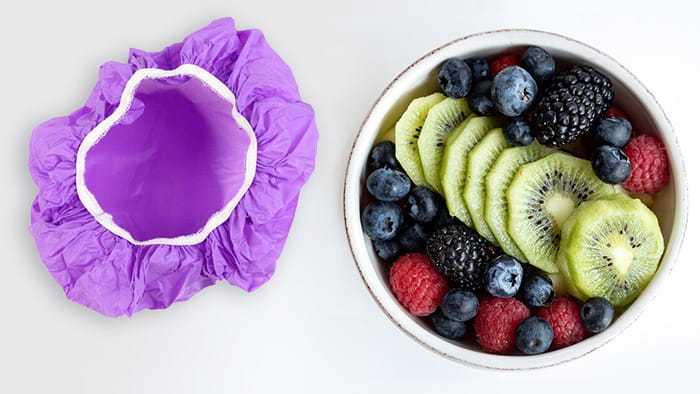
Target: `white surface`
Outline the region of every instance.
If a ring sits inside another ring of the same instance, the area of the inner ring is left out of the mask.
[[[0,262],[0,393],[111,393],[312,392],[374,392],[380,389],[438,393],[444,386],[462,392],[484,389],[527,393],[545,389],[587,392],[678,390],[696,385],[697,356],[700,352],[697,280],[700,275],[694,244],[699,235],[694,205],[698,190],[697,83],[694,70],[700,59],[695,46],[700,40],[697,6],[686,1],[636,2],[632,5],[581,0],[579,6],[564,7],[565,2],[417,1],[376,2],[360,0],[335,4],[322,1],[181,1],[174,1],[103,1],[19,2],[0,13],[3,137],[0,170],[3,187]],[[533,28],[561,33],[599,48],[626,66],[655,94],[679,134],[690,176],[690,217],[685,246],[664,290],[632,326],[607,345],[581,359],[557,367],[523,373],[504,373],[471,368],[443,359],[413,342],[384,317],[363,285],[350,256],[342,225],[342,178],[347,157],[360,122],[384,86],[407,65],[436,46],[469,33],[507,27]],[[239,28],[259,28],[294,71],[304,99],[315,106],[321,136],[316,171],[303,191],[293,229],[272,281],[251,295],[221,282],[189,300],[162,311],[143,311],[130,318],[109,319],[67,300],[40,262],[27,228],[30,204],[36,192],[26,168],[30,129],[50,117],[66,114],[81,106],[95,83],[99,65],[109,60],[125,61],[129,46],[157,51],[221,16],[234,16]]]

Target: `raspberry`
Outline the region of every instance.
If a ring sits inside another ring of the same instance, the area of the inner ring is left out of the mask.
[[[409,253],[400,257],[392,266],[390,270],[390,282],[392,290],[400,304],[417,316],[427,316],[434,312],[440,304],[442,298],[449,289],[447,281],[436,271],[427,255],[419,253]]]
[[[631,121],[628,115],[619,108],[615,106],[612,106],[604,113],[603,118],[609,118],[614,117],[626,119],[627,121]]]
[[[506,54],[508,55],[503,55],[497,58],[492,62],[490,66],[491,78],[493,79],[499,72],[508,67],[518,65],[520,61],[520,56],[516,54]]]
[[[623,185],[628,191],[634,193],[651,194],[659,191],[669,182],[669,164],[665,146],[658,137],[650,135],[639,135],[632,138],[624,148],[624,152],[628,157],[630,161],[632,172],[629,178]]]
[[[485,351],[492,353],[505,354],[512,352],[516,349],[515,336],[515,332],[518,324],[526,318],[530,316],[530,311],[524,304],[514,298],[499,298],[487,296],[481,300],[479,307],[479,311],[474,320],[474,325],[477,341]]]
[[[578,303],[569,297],[557,297],[551,305],[542,308],[538,311],[537,315],[547,321],[551,325],[554,332],[554,337],[551,346],[552,349],[559,349],[579,342],[585,338],[588,334],[582,323],[580,315],[580,307]]]

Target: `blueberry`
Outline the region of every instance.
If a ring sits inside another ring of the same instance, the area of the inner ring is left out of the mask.
[[[600,180],[606,183],[615,185],[623,183],[628,179],[631,174],[631,165],[629,160],[625,153],[619,148],[607,145],[603,145],[596,148],[592,154],[591,163],[594,171]]]
[[[470,90],[472,82],[472,75],[471,70],[468,64],[461,60],[456,58],[451,58],[442,64],[438,73],[438,81],[441,88],[446,95],[453,98],[463,98],[467,96]]]
[[[598,333],[603,331],[608,328],[612,321],[614,314],[614,309],[611,303],[606,299],[602,297],[592,297],[583,304],[580,311],[582,323],[586,330],[592,333]]]
[[[424,223],[428,223],[434,219],[438,211],[438,197],[430,190],[424,187],[418,186],[413,189],[410,193],[407,200],[408,203],[407,210],[409,216],[418,221]]]
[[[472,292],[460,289],[452,289],[443,296],[440,307],[441,312],[449,319],[457,321],[466,321],[475,317],[479,308],[479,302],[477,297]]]
[[[466,324],[463,322],[452,320],[448,318],[438,309],[431,315],[431,319],[438,334],[446,338],[454,340],[460,339],[462,337],[466,334],[467,328]]]
[[[395,146],[394,142],[390,141],[383,141],[378,144],[371,150],[370,157],[372,166],[376,169],[381,168],[401,169],[400,165],[395,156]]]
[[[530,73],[535,80],[539,82],[551,79],[555,72],[555,62],[552,56],[547,51],[540,47],[532,46],[525,50],[525,51],[521,57],[521,63],[526,70]]]
[[[494,79],[491,91],[492,100],[498,111],[507,116],[514,117],[523,114],[535,101],[538,91],[537,84],[530,74],[524,69],[518,66],[510,66],[498,73]]]
[[[383,201],[395,201],[401,199],[409,193],[411,185],[410,178],[404,173],[398,170],[387,168],[380,168],[373,171],[368,177],[366,182],[368,191],[376,198]]]
[[[521,262],[521,266],[523,267],[523,282],[528,278],[533,275],[538,273],[539,271],[537,268],[532,265],[528,263]],[[521,283],[521,287],[522,289],[522,285]]]
[[[520,263],[514,257],[507,255],[502,255],[492,260],[484,276],[484,285],[486,290],[493,296],[501,298],[506,298],[514,296],[520,287],[523,275],[523,269]]]
[[[364,231],[368,237],[374,240],[387,240],[393,238],[397,233],[403,221],[403,216],[400,208],[396,203],[384,201],[376,201],[367,205],[363,211],[361,217],[362,226]]]
[[[552,342],[554,334],[551,325],[544,319],[538,316],[532,316],[525,319],[516,327],[515,336],[516,347],[522,352],[528,354],[537,354],[542,353],[548,349]]]
[[[520,116],[508,120],[504,126],[503,133],[506,140],[513,145],[518,146],[526,146],[532,143],[534,139],[534,136],[529,121],[524,117]]]
[[[373,240],[373,246],[375,251],[379,257],[383,260],[387,262],[392,263],[399,257],[403,254],[403,251],[400,242],[395,238],[387,240]]]
[[[439,199],[437,206],[437,212],[434,218],[430,223],[430,232],[434,232],[443,227],[455,224],[460,224],[461,222],[450,214],[445,202],[443,199]]]
[[[591,135],[594,143],[597,145],[609,145],[615,147],[621,148],[625,146],[631,137],[632,133],[632,126],[628,120],[621,118],[614,117],[601,120],[592,131]]]
[[[473,83],[481,81],[490,79],[490,70],[488,62],[485,59],[477,57],[473,57],[465,60],[465,63],[468,64],[472,73],[472,79]]]
[[[403,250],[407,252],[421,252],[425,250],[425,242],[427,235],[422,224],[416,221],[411,221],[411,222],[403,226],[398,235],[397,238]]]
[[[495,114],[496,110],[491,98],[491,92],[492,82],[489,80],[485,80],[479,82],[474,85],[467,99],[470,109],[477,114],[481,116],[490,116]]]
[[[525,278],[520,289],[520,297],[527,306],[534,307],[540,307],[549,305],[553,302],[555,294],[553,287],[553,282],[549,276],[540,274],[535,274],[526,278]]]

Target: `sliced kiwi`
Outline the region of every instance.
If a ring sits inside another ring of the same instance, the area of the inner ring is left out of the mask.
[[[442,101],[431,108],[426,118],[423,129],[418,140],[418,148],[425,178],[428,184],[438,193],[443,194],[442,186],[440,176],[440,172],[447,135],[459,124],[466,119],[470,112],[466,99],[447,98]]]
[[[485,182],[486,176],[502,151],[510,146],[503,134],[502,129],[498,128],[489,131],[473,149],[468,156],[467,174],[463,193],[464,199],[475,228],[477,232],[492,243],[498,245],[497,241],[490,229],[485,219]]]
[[[535,161],[521,166],[518,170],[507,192],[508,212],[508,232],[529,263],[547,272],[557,272],[556,260],[559,244],[561,228],[564,222],[581,202],[598,198],[614,193],[614,186],[603,183],[593,172],[590,161],[578,158],[565,153],[556,152]]]
[[[528,261],[507,232],[507,203],[506,192],[516,173],[521,165],[534,161],[554,152],[554,150],[543,146],[536,142],[524,147],[511,147],[503,150],[486,176],[485,185],[484,217],[497,242],[504,252],[523,262]]]
[[[495,117],[485,117],[473,116],[459,124],[453,131],[449,133],[442,162],[441,179],[446,203],[450,214],[472,228],[473,224],[463,197],[463,193],[467,170],[467,158],[470,151],[488,131],[498,126],[501,122]]]
[[[577,290],[575,294],[583,299],[598,296],[606,298],[616,307],[627,305],[635,299],[647,285],[655,273],[664,250],[664,240],[655,214],[639,200],[620,195],[582,203],[565,223],[562,230],[558,263],[564,268],[562,272],[568,287]]]
[[[446,98],[440,93],[435,93],[428,96],[417,98],[412,101],[396,124],[394,128],[396,149],[396,158],[415,185],[420,186],[428,186],[425,181],[417,143],[423,127],[427,114],[432,107]]]

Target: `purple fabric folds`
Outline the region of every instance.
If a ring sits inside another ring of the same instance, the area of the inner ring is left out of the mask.
[[[41,257],[48,270],[70,299],[108,316],[130,315],[140,310],[165,308],[175,302],[187,300],[201,289],[223,279],[250,292],[268,281],[273,273],[293,219],[300,190],[313,171],[318,136],[312,107],[301,101],[296,83],[288,66],[267,44],[262,33],[256,30],[236,31],[233,19],[223,18],[192,34],[179,43],[153,53],[132,49],[127,63],[108,62],[100,68],[98,81],[84,106],[68,116],[55,118],[41,124],[33,132],[30,143],[29,170],[39,191],[32,206],[30,231],[34,237]],[[223,82],[236,96],[238,110],[253,127],[258,146],[256,173],[251,185],[227,220],[210,233],[204,242],[194,245],[135,245],[107,230],[83,207],[76,190],[76,154],[83,138],[117,108],[127,81],[137,69],[145,68],[174,69],[183,64],[194,64],[206,70]]]

